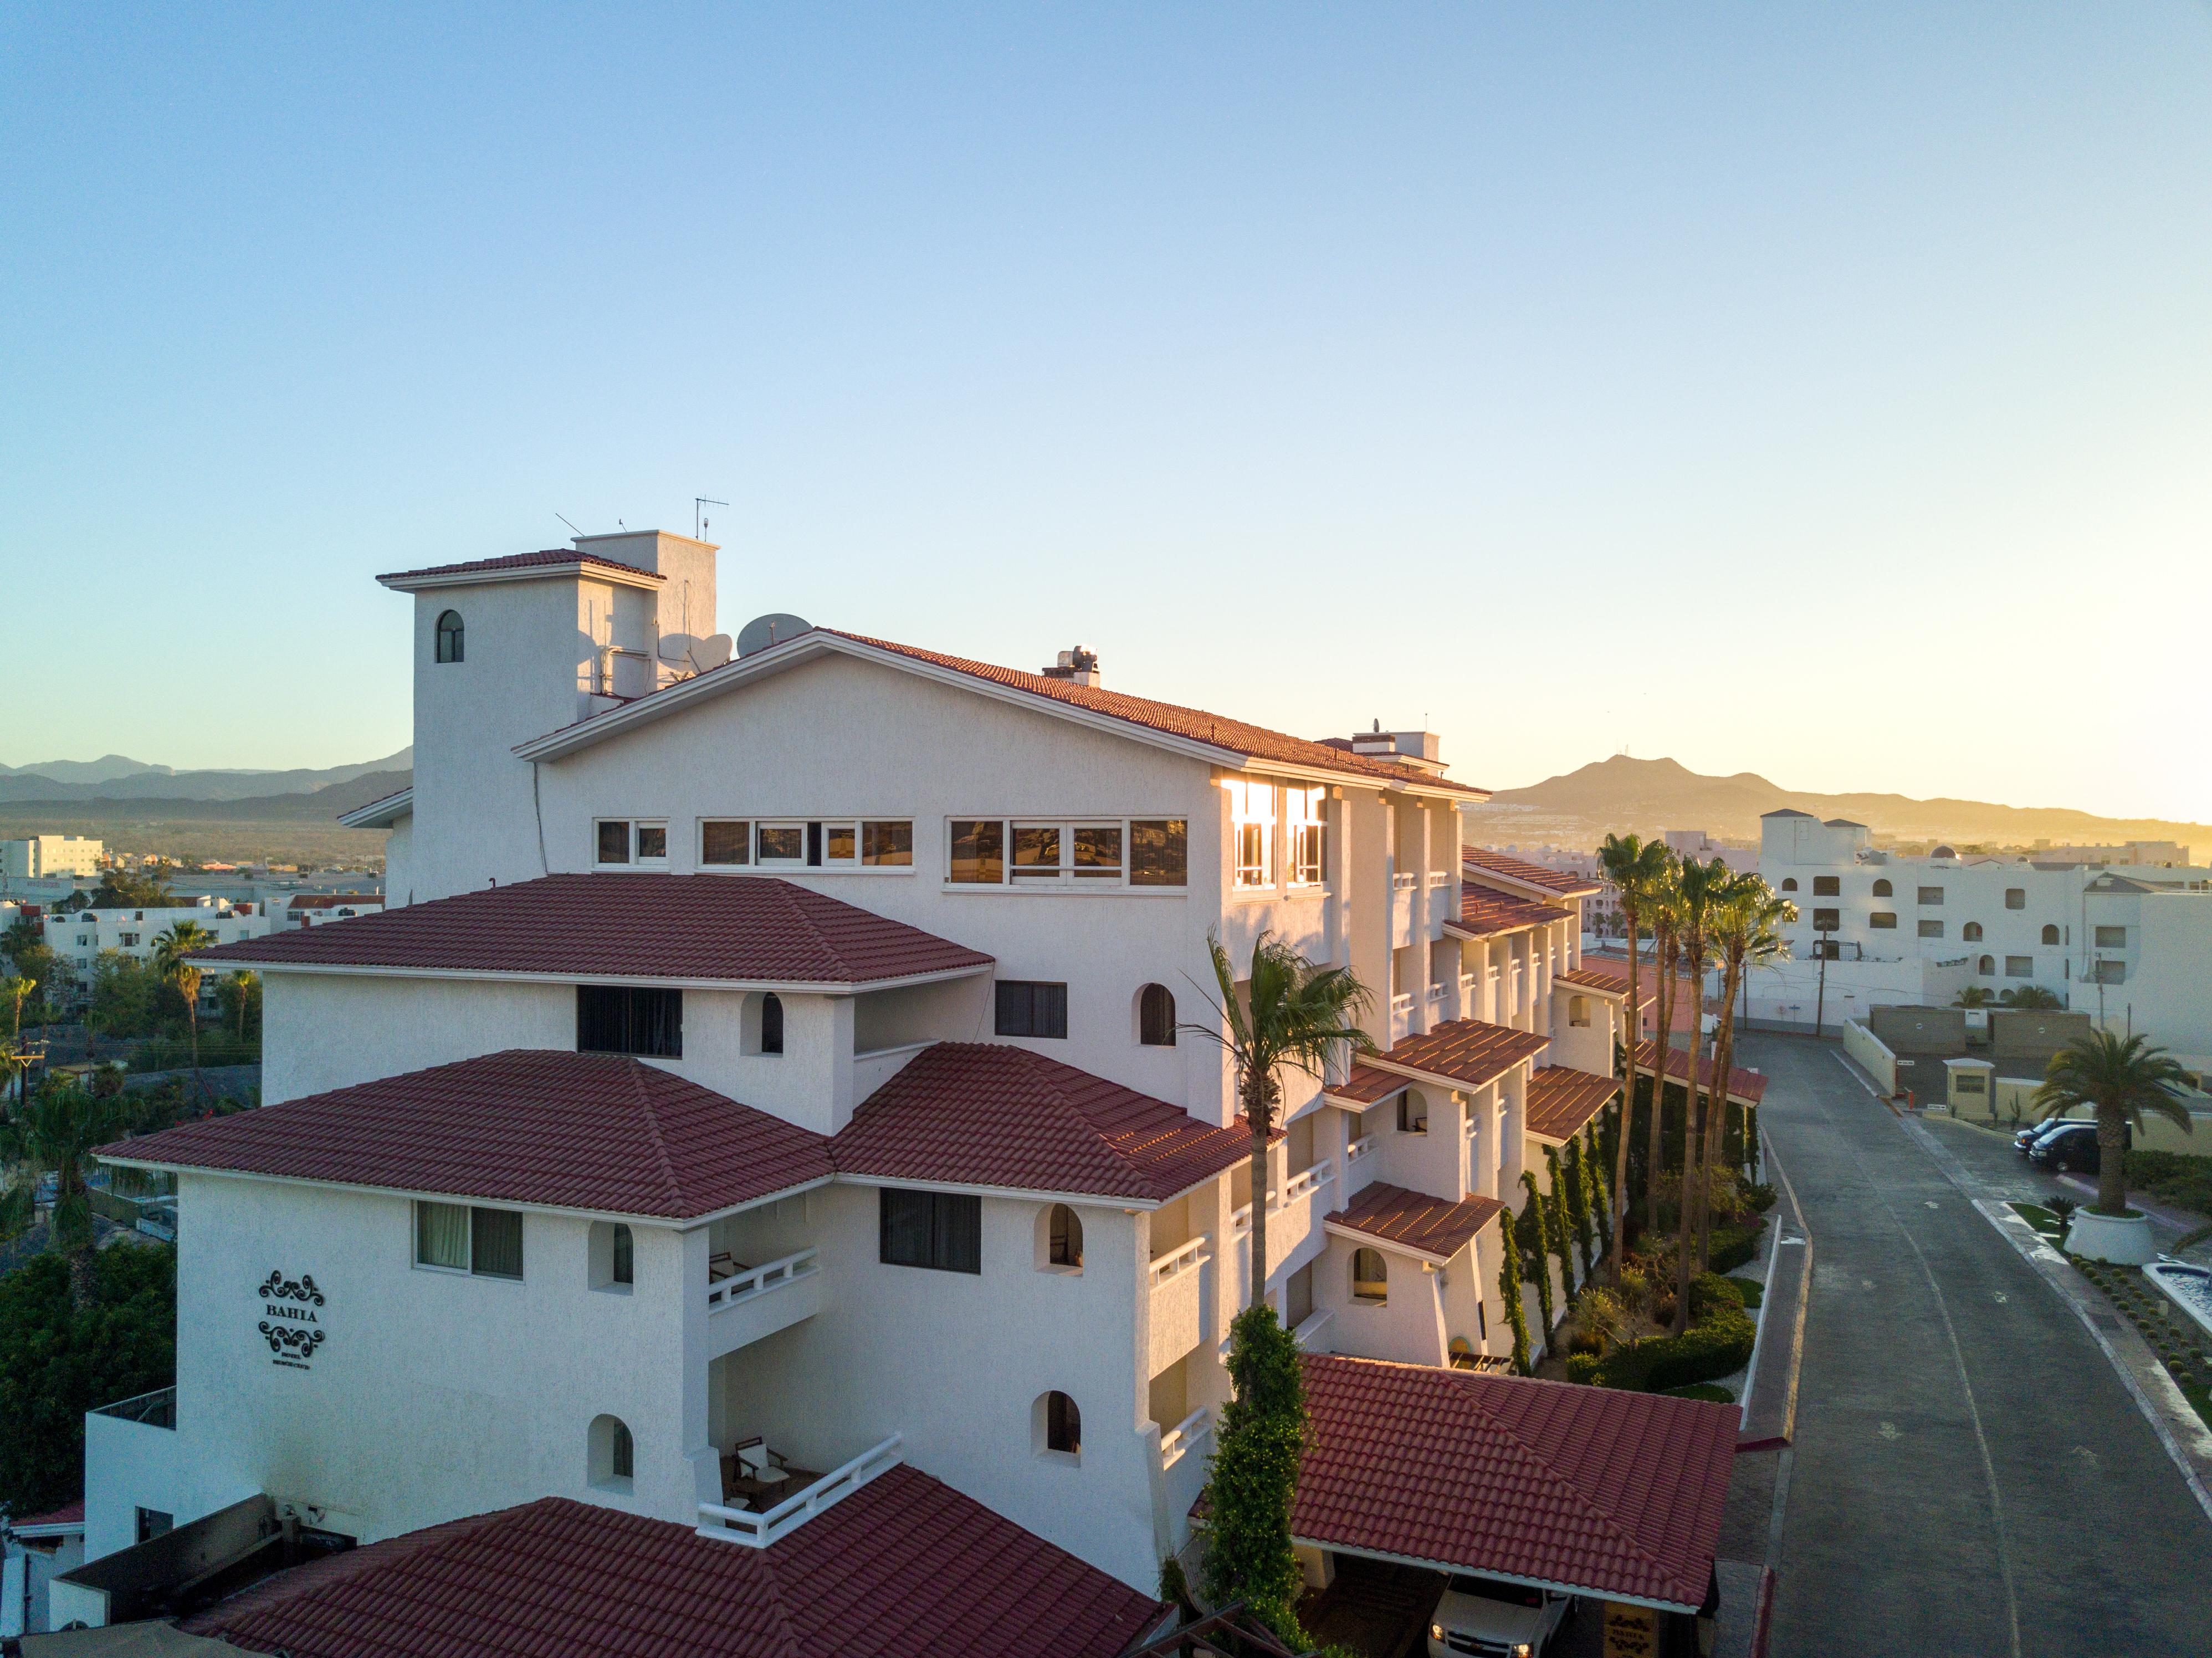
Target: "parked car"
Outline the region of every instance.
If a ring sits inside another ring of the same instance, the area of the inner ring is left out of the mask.
[[[2093,1174],[2100,1172],[2100,1152],[2098,1142],[2098,1127],[2094,1121],[2075,1121],[2065,1124],[2060,1131],[2041,1138],[2029,1151],[2031,1163],[2051,1172],[2069,1171]]]
[[[1432,1616],[1427,1649],[1431,1658],[1455,1658],[1455,1655],[1477,1655],[1479,1658],[1538,1658],[1575,1609],[1574,1596],[1487,1577],[1454,1574]]]
[[[2015,1148],[2023,1156],[2029,1155],[2034,1145],[2044,1139],[2063,1129],[2081,1127],[2089,1120],[2076,1118],[2055,1118],[2020,1129],[2014,1135]]]

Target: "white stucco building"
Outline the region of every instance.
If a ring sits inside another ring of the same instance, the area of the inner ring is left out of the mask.
[[[1218,1031],[1210,938],[1241,965],[1267,933],[1372,986],[1374,1054],[1290,1085],[1268,1164],[1264,1291],[1309,1349],[1437,1367],[1496,1365],[1511,1348],[1498,1283],[1517,1178],[1606,1105],[1624,998],[1615,978],[1581,969],[1583,879],[1461,847],[1458,805],[1482,793],[1449,780],[1431,733],[1312,741],[1110,689],[1090,654],[1035,674],[818,628],[716,665],[714,548],[650,532],[382,578],[416,598],[413,786],[349,817],[389,826],[387,911],[227,944],[207,960],[264,975],[264,1108],[112,1147],[109,1160],[178,1175],[180,1339],[174,1394],[89,1418],[86,1527],[90,1557],[256,1495],[364,1543],[511,1503],[556,1497],[680,1522],[739,1547],[768,1544],[887,1469],[905,1462],[1133,1586],[1183,1543],[1225,1382],[1224,1342],[1252,1278],[1250,1145]]]
[[[74,976],[78,998],[88,995],[100,957],[109,951],[142,961],[152,960],[166,932],[182,922],[202,927],[214,943],[228,944],[258,938],[272,931],[273,920],[265,906],[203,898],[194,902],[153,907],[96,907],[65,913],[46,908],[40,915],[41,938]],[[218,982],[228,974],[212,960],[204,964],[201,987],[203,1001],[211,1004]]]
[[[93,878],[98,875],[105,844],[99,839],[69,835],[40,835],[0,841],[0,878],[20,880],[49,879],[58,876]]]

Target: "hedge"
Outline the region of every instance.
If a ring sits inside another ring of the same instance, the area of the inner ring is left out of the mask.
[[[1724,1274],[1748,1263],[1756,1257],[1760,1235],[1765,1224],[1763,1219],[1755,1219],[1744,1227],[1715,1230],[1711,1236],[1708,1267],[1712,1274]]]
[[[1634,1391],[1662,1392],[1732,1375],[1748,1363],[1755,1339],[1755,1325],[1746,1313],[1735,1284],[1710,1271],[1694,1280],[1692,1294],[1692,1327],[1681,1336],[1653,1338],[1628,1347],[1617,1347],[1603,1356],[1572,1353],[1566,1364],[1570,1381]]]

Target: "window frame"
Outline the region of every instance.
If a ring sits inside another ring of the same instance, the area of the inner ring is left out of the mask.
[[[527,1268],[525,1211],[494,1205],[478,1205],[447,1199],[418,1198],[411,1201],[410,1218],[410,1254],[413,1269],[505,1283],[520,1284],[526,1281]],[[467,1266],[454,1266],[422,1259],[422,1212],[430,1208],[459,1211],[467,1217],[466,1229],[469,1260]],[[514,1253],[518,1270],[512,1273],[494,1271],[478,1265],[479,1216],[511,1218],[514,1224]]]
[[[1067,1039],[1067,983],[1061,981],[1006,980],[994,981],[994,1035],[1003,1038],[1064,1041]],[[1028,1029],[1007,1029],[1010,1007],[1007,992],[1023,992],[1024,1014],[1020,1022]],[[1057,993],[1042,998],[1048,1015],[1041,1022],[1038,1017],[1039,992]],[[1058,1030],[1036,1029],[1041,1023],[1047,1026],[1057,1023]]]
[[[981,1276],[981,1195],[888,1185],[878,1187],[878,1265]],[[913,1207],[927,1209],[927,1259],[898,1259],[892,1253],[895,1206],[913,1199]],[[962,1244],[972,1248],[973,1266],[965,1264]],[[943,1257],[959,1254],[963,1258],[948,1260]]]
[[[434,664],[439,665],[459,665],[465,663],[465,619],[458,610],[449,607],[440,613],[434,624]],[[449,620],[453,623],[450,630],[447,625]],[[448,654],[448,639],[451,642],[451,651]]]
[[[1281,786],[1271,780],[1229,778],[1221,784],[1229,799],[1231,890],[1238,894],[1267,893],[1280,890],[1279,835],[1282,816]]]
[[[1188,817],[1172,814],[1051,814],[981,813],[947,817],[944,819],[945,854],[939,880],[946,892],[1093,892],[1183,896],[1189,891]],[[1182,852],[1180,880],[1163,879],[1139,868],[1139,832],[1159,832],[1163,847]],[[1113,835],[1119,861],[1111,866],[1079,862],[1078,847],[1086,835]],[[1017,861],[1024,837],[1054,836],[1054,862],[1023,864]],[[963,859],[970,868],[993,871],[988,875],[961,874]],[[910,871],[912,865],[886,866]]]
[[[2128,946],[2126,935],[2129,928],[2124,925],[2094,924],[2092,947],[2098,950],[2125,950]]]
[[[1328,793],[1326,786],[1291,786],[1282,790],[1282,815],[1285,842],[1284,876],[1286,887],[1304,892],[1327,889]]]
[[[1814,876],[1814,880],[1813,897],[1840,897],[1840,876]]]
[[[1177,1047],[1177,1011],[1172,990],[1159,981],[1149,981],[1140,987],[1138,998],[1138,1043],[1142,1047],[1170,1048]],[[1154,1005],[1154,991],[1164,1000],[1164,1016]],[[1165,1022],[1164,1026],[1158,1022],[1163,1016]]]
[[[653,1059],[680,1059],[684,1057],[684,993],[680,987],[586,981],[576,983],[574,1052]],[[602,1008],[594,1016],[598,1020],[619,1024],[623,1034],[632,1035],[642,1030],[659,1038],[660,1045],[586,1046],[586,999],[589,993],[618,993],[629,999],[618,1013]],[[662,1013],[643,1011],[637,998],[672,998],[672,1003],[661,1003]],[[672,1021],[665,1011],[672,1005]]]
[[[670,866],[667,843],[668,820],[664,817],[594,817],[592,847],[595,870],[618,870],[629,869],[665,870]],[[620,825],[626,854],[617,860],[605,857],[607,831]],[[657,854],[647,854],[641,850],[645,832],[658,831],[662,850]]]
[[[1896,930],[1898,924],[1898,916],[1894,911],[1875,911],[1869,913],[1868,925],[1870,930]]]

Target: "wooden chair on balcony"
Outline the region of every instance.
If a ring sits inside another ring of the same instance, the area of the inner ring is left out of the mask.
[[[723,1251],[712,1254],[709,1258],[709,1282],[715,1283],[749,1270],[747,1264],[736,1260],[731,1252]]]
[[[722,1460],[724,1491],[748,1505],[763,1509],[781,1497],[793,1474],[782,1455],[769,1448],[760,1435],[738,1442]]]

